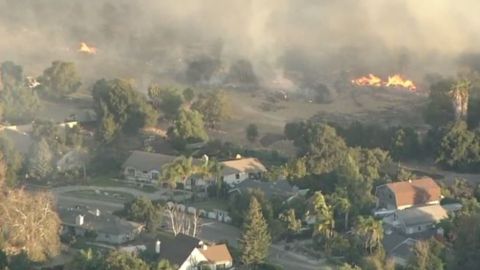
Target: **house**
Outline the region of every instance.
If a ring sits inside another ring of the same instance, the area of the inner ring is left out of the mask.
[[[440,188],[436,182],[431,178],[425,177],[420,179],[390,183],[378,186],[376,189],[377,205],[376,209],[381,209],[393,212],[395,210],[400,210],[419,205],[430,205],[439,204],[442,197]]]
[[[111,214],[101,213],[98,209],[94,211],[89,211],[85,209],[69,208],[61,208],[57,210],[62,223],[62,234],[91,238],[96,241],[112,244],[121,244],[135,239],[138,234],[143,230],[144,225],[125,220]]]
[[[163,166],[175,160],[177,158],[174,156],[166,155],[157,153],[153,153],[141,151],[133,151],[131,154],[122,166],[124,176],[126,180],[139,182],[151,184],[158,180],[161,174],[161,170]]]
[[[292,186],[289,182],[285,180],[269,181],[265,181],[253,179],[247,179],[237,185],[229,191],[231,194],[234,193],[242,194],[248,192],[249,190],[253,190],[257,189],[263,192],[267,198],[278,197],[288,199],[293,197],[301,193],[305,193],[307,190],[300,190],[297,186]]]
[[[426,206],[414,207],[396,211],[393,215],[387,218],[393,219],[392,224],[398,228],[404,233],[408,235],[411,234],[423,232],[433,228],[438,223],[442,220],[448,218],[449,210],[440,205],[424,205]]]
[[[243,158],[238,155],[238,158],[233,160],[225,161],[221,162],[223,169],[222,175],[221,179],[227,184],[232,187],[237,185],[247,179],[261,179],[263,174],[267,171],[265,167],[258,159],[254,158]]]
[[[184,234],[178,234],[175,238],[162,241],[164,242],[157,241],[155,248],[159,260],[166,259],[180,270],[207,269],[215,270],[232,268],[233,263],[233,259],[226,245],[225,244],[209,245],[198,239]]]

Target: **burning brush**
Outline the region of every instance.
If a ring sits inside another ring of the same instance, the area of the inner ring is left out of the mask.
[[[351,83],[356,86],[387,87],[403,88],[413,92],[415,92],[417,88],[413,81],[404,78],[402,75],[396,74],[389,76],[387,80],[383,80],[379,77],[372,74],[368,74],[367,76],[360,77],[352,80]]]
[[[79,47],[78,52],[88,54],[96,54],[97,49],[95,47],[87,45],[85,42],[81,42],[80,45],[80,49]]]

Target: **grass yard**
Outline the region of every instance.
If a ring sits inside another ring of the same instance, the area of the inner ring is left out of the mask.
[[[83,199],[87,199],[105,201],[113,202],[118,203],[124,203],[130,201],[134,199],[134,196],[128,193],[114,191],[110,191],[107,189],[103,190],[83,190],[66,192],[65,194],[74,197]]]

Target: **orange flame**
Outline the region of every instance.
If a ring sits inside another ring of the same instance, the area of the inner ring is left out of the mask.
[[[385,86],[390,87],[401,87],[409,89],[410,91],[414,91],[416,90],[416,86],[412,81],[407,79],[403,79],[400,75],[396,74],[392,76],[390,76],[389,75],[388,80],[385,85]]]
[[[96,48],[92,46],[88,46],[85,42],[81,42],[80,47],[78,50],[78,52],[89,54],[96,54],[96,50],[97,50]]]
[[[387,81],[383,81],[381,78],[376,76],[372,74],[368,74],[368,76],[365,76],[354,79],[351,81],[353,85],[359,86],[363,86],[382,87],[382,86],[387,87],[404,88],[410,91],[416,91],[416,85],[411,80],[405,79],[402,75],[396,74],[389,76]]]
[[[352,84],[360,86],[371,86],[380,87],[382,84],[382,80],[378,77],[372,74],[368,74],[368,76],[365,76],[352,80]]]

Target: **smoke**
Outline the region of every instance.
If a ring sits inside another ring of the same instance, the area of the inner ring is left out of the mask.
[[[480,44],[480,17],[476,14],[480,7],[480,2],[475,0],[392,0],[388,1],[380,0],[316,0],[138,0],[0,0],[0,61],[12,60],[24,66],[27,74],[37,75],[54,60],[74,61],[79,67],[84,78],[90,82],[101,77],[117,77],[132,78],[143,88],[152,81],[166,81],[183,80],[190,63],[206,58],[219,61],[218,70],[226,71],[232,63],[245,59],[251,62],[258,78],[264,81],[272,80],[281,73],[300,84],[318,81],[331,81],[346,74],[405,72],[414,79],[422,79],[425,74],[434,72],[448,75],[456,72],[456,60],[460,54],[475,53]],[[97,47],[97,54],[93,56],[78,54],[77,49],[82,40]]]

